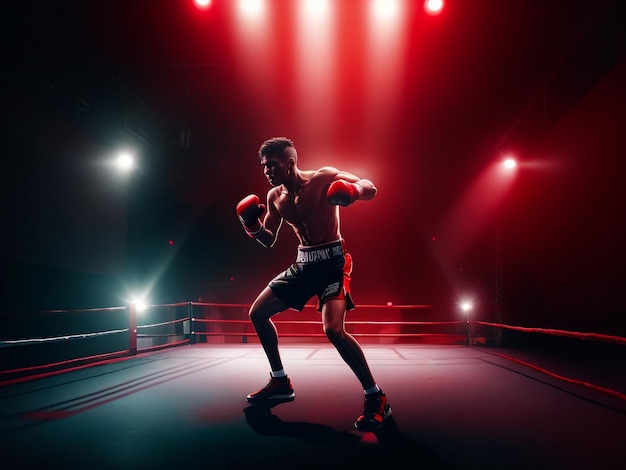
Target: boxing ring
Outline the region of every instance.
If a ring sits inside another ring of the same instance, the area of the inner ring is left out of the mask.
[[[360,305],[348,315],[347,328],[360,342],[376,379],[388,395],[393,411],[392,418],[377,433],[358,433],[352,425],[362,408],[362,394],[358,383],[323,334],[319,315],[311,305],[301,313],[288,311],[276,317],[284,364],[296,391],[296,400],[271,407],[250,406],[244,395],[264,385],[268,376],[267,362],[247,317],[249,305],[195,302],[152,305],[140,313],[134,305],[114,308],[4,314],[0,346],[0,426],[3,468],[26,468],[40,463],[55,468],[162,468],[188,464],[201,468],[273,467],[279,462],[294,468],[386,467],[459,468],[610,468],[626,460],[626,378],[623,366],[626,338],[593,333],[504,325],[461,316],[451,308],[426,305]],[[495,337],[503,332],[551,339],[526,348],[496,344]]]

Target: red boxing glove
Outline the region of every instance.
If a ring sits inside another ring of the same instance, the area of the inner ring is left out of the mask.
[[[247,196],[238,203],[236,209],[237,214],[240,220],[246,228],[252,228],[260,224],[259,219],[265,210],[265,206],[261,204],[258,196],[252,194]]]
[[[357,183],[352,183],[341,180],[337,180],[330,184],[327,193],[327,199],[330,204],[335,205],[347,206],[357,200],[363,194],[363,188]]]

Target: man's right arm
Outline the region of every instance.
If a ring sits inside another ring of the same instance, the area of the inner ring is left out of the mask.
[[[258,196],[252,194],[247,196],[238,203],[236,208],[237,214],[248,236],[256,240],[265,247],[272,247],[276,240],[278,231],[282,223],[282,219],[271,202],[268,193],[268,203],[269,209],[262,222],[261,219],[265,211],[265,205],[261,204]]]

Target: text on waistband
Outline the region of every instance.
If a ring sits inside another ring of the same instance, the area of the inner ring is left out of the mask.
[[[316,262],[329,260],[336,256],[340,256],[344,253],[341,246],[333,246],[330,247],[304,251],[298,250],[296,262],[301,263],[312,263]]]

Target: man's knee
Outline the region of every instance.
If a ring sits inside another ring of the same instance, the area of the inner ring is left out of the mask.
[[[248,316],[253,323],[263,322],[268,321],[271,317],[287,308],[287,306],[268,288],[266,288],[253,303],[248,312]]]
[[[324,332],[329,340],[332,342],[340,341],[344,338],[345,334],[345,330],[342,325],[333,324],[335,325],[324,325]]]
[[[249,318],[254,323],[267,320],[269,317],[265,312],[267,311],[260,306],[255,304],[250,307],[248,314]]]

